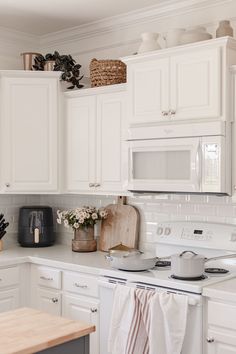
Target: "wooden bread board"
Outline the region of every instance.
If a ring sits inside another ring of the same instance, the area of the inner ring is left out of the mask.
[[[108,218],[102,221],[101,231],[99,243],[99,249],[102,251],[109,251],[109,249],[121,243],[131,248],[138,248],[139,220],[139,215],[138,210],[134,207],[130,205],[125,205],[126,197],[119,196],[118,199],[117,204],[111,204],[106,207],[108,214]]]

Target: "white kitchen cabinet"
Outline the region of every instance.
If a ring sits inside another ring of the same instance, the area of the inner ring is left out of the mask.
[[[49,73],[41,72],[13,71],[0,71],[1,103],[1,115],[0,119],[1,135],[1,186],[0,191],[4,193],[31,193],[54,192],[58,192],[58,156],[59,114],[59,102],[58,98],[59,92],[59,73],[53,72]]]
[[[63,296],[62,312],[62,316],[75,320],[77,320],[91,324],[96,326],[96,331],[90,335],[90,354],[99,354],[99,301],[90,298],[77,295],[65,294]]]
[[[204,313],[205,321],[205,342],[205,354],[236,354],[236,302],[235,298],[236,292],[236,282],[235,278],[232,278],[207,287],[203,290],[203,294],[205,297],[205,309]]]
[[[229,67],[231,62],[236,62],[235,41],[223,38],[219,39],[161,50],[150,53],[146,53],[121,59],[127,64],[128,77],[127,84],[127,90],[128,94],[127,99],[129,126],[134,128],[154,125],[162,123],[185,122],[191,120],[203,121],[217,119],[222,121],[229,119],[229,107],[228,103],[229,91]]]
[[[58,291],[54,290],[50,290],[41,288],[37,288],[36,294],[36,305],[35,307],[39,310],[44,311],[51,314],[59,316],[61,315],[61,293]]]
[[[125,94],[124,89],[124,85],[116,85],[112,88],[108,87],[104,88],[88,89],[70,93],[66,93],[66,147],[66,161],[67,165],[66,172],[66,184],[65,188],[67,192],[82,193],[101,193],[105,192],[116,193],[124,192],[127,181],[127,149],[124,139],[126,131]]]
[[[19,307],[20,303],[19,296],[19,289],[17,288],[13,289],[12,289],[0,291],[0,313],[7,311],[13,310]]]

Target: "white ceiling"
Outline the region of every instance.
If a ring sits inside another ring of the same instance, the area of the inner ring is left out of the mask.
[[[145,7],[156,5],[167,0],[0,0],[0,26],[37,35],[43,35],[48,33],[62,30],[103,19],[109,17],[132,11],[138,10]]]

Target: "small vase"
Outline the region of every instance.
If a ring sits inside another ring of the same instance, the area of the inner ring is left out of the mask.
[[[138,53],[142,53],[156,50],[160,49],[160,47],[157,41],[159,34],[157,33],[146,32],[141,34],[142,42],[138,50]]]
[[[216,31],[216,35],[217,39],[218,37],[229,36],[233,37],[233,29],[230,24],[230,21],[226,20],[224,20],[219,22],[219,26]]]
[[[34,58],[39,55],[40,55],[40,53],[28,52],[23,52],[25,53],[21,53],[21,55],[23,58],[24,70],[33,70],[33,68]]]
[[[74,238],[72,241],[72,251],[77,252],[92,252],[97,250],[97,244],[95,239],[94,238],[94,227],[86,227],[84,228],[79,228],[74,231]]]
[[[53,60],[49,60],[45,62],[44,67],[44,71],[53,71],[54,69],[55,61]]]

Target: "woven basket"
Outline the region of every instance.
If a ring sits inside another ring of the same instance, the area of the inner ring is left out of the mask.
[[[126,82],[126,66],[122,61],[118,60],[102,60],[92,59],[90,65],[90,71],[91,87],[94,87],[110,85],[124,83]]]

